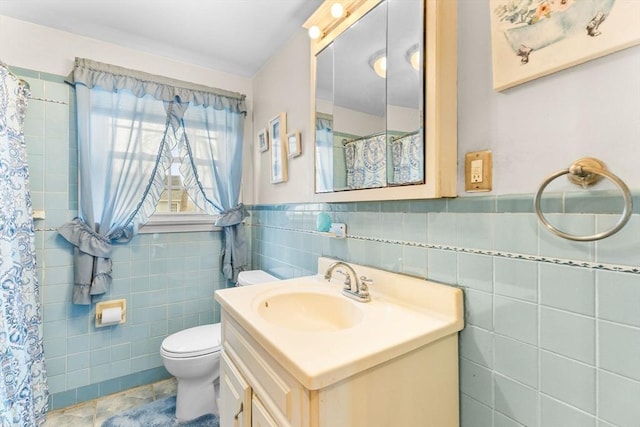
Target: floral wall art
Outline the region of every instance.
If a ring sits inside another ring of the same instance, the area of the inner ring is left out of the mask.
[[[493,76],[494,89],[499,91],[640,43],[640,0],[490,0],[492,32]]]

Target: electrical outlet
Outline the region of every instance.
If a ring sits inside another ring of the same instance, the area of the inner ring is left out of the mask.
[[[484,192],[491,191],[492,187],[492,158],[491,151],[485,150],[484,151],[470,152],[465,155],[465,191],[470,192]]]
[[[482,182],[483,174],[483,160],[481,159],[471,160],[471,180],[470,178],[471,183],[480,183]]]

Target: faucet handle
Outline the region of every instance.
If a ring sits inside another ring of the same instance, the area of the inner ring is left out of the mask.
[[[363,276],[360,277],[360,282],[359,293],[361,297],[367,297],[369,294],[368,287],[373,284],[373,279],[370,279],[363,275]]]
[[[373,279],[370,279],[363,275],[363,276],[360,277],[360,282],[366,287],[373,284]]]
[[[340,269],[334,271],[337,273],[339,273],[345,277],[344,280],[343,284],[345,289],[351,289],[351,276],[347,273]]]

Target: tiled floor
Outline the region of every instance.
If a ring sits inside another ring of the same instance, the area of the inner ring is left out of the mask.
[[[122,392],[54,411],[48,413],[44,427],[100,427],[107,418],[124,411],[160,398],[172,395],[176,393],[176,384],[175,379],[169,379],[157,383],[139,387]]]

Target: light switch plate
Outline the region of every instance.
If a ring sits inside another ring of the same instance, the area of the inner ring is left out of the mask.
[[[492,190],[492,153],[488,150],[484,150],[482,151],[470,152],[465,155],[465,192],[487,192]]]

